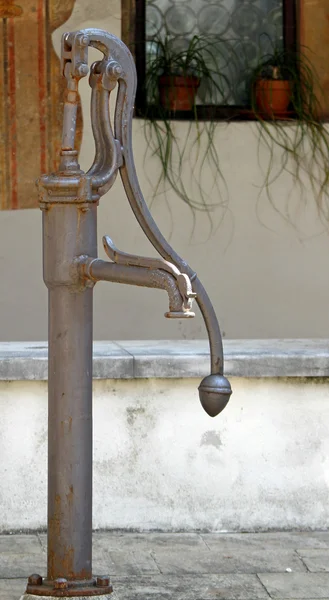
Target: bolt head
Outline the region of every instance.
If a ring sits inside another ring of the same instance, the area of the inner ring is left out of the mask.
[[[110,584],[110,580],[109,576],[98,576],[96,582],[97,587],[108,587]]]
[[[42,577],[38,574],[33,574],[28,577],[28,584],[31,585],[35,586],[36,585],[42,585],[43,579],[42,581]]]
[[[82,47],[85,47],[89,45],[89,40],[88,36],[82,36],[80,42]]]
[[[54,581],[54,589],[68,589],[68,581],[64,578],[59,578]]]
[[[87,65],[85,64],[80,64],[78,68],[78,75],[82,77],[87,75],[89,71],[89,69]]]
[[[117,65],[114,69],[114,73],[118,76],[122,75],[123,71],[122,67],[119,65]]]
[[[111,62],[107,65],[106,70],[107,75],[110,77],[118,78],[123,72],[121,65],[120,65],[114,61],[109,61]]]

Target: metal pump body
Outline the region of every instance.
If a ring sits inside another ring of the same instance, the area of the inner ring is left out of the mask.
[[[184,260],[179,257],[163,237],[150,214],[140,189],[133,160],[131,132],[136,84],[135,64],[128,48],[116,37],[102,30],[88,29],[65,34],[62,39],[62,70],[67,82],[60,166],[57,173],[42,176],[38,182],[40,206],[43,212],[43,272],[49,295],[49,361],[48,488],[48,555],[47,576],[30,575],[25,597],[94,597],[110,595],[112,589],[108,576],[93,578],[92,569],[92,313],[93,287],[97,281],[102,280],[167,290],[170,306],[165,316],[171,318],[193,318],[192,305],[194,298],[202,313],[209,337],[211,356],[211,374],[200,383],[199,392],[202,405],[209,415],[215,416],[227,405],[231,392],[230,384],[223,375],[223,356],[221,334],[214,310],[200,280]],[[139,257],[119,251],[107,235],[102,240],[110,262],[97,259],[97,208],[100,197],[111,188],[119,171],[128,200],[139,223],[148,238],[160,255],[156,258]],[[75,148],[75,138],[79,80],[88,74],[88,46],[93,46],[102,52],[103,57],[91,66],[89,80],[91,90],[91,118],[96,151],[94,161],[86,174],[80,169]],[[111,123],[109,106],[110,94],[116,87],[117,95],[113,127]]]

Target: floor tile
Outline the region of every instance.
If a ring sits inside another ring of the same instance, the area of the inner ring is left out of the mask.
[[[0,535],[0,553],[5,552],[10,553],[14,553],[39,554],[41,549],[40,542],[37,535],[30,535],[18,534],[16,535]]]
[[[217,534],[201,534],[202,538],[209,547],[216,546],[217,548],[219,543],[224,546],[238,546],[241,548],[244,546],[250,547],[257,546],[268,547],[272,546],[293,549],[300,547],[321,548],[329,548],[329,533],[325,532],[271,532],[265,533]]]
[[[179,577],[175,576],[171,577],[155,576],[151,578],[143,577],[139,579],[114,579],[113,584],[120,600],[211,600],[259,600],[268,599],[268,595],[256,576],[250,575],[225,575],[221,576],[183,576]]]
[[[43,576],[46,574],[46,555],[42,556],[34,555],[22,554],[18,553],[14,554],[0,552],[0,578],[26,578],[33,573],[37,573]]]
[[[160,547],[170,545],[179,548],[202,547],[205,545],[200,534],[190,533],[128,533],[106,532],[94,532],[93,537],[94,545],[109,550],[113,549],[130,548],[134,547],[134,550],[139,550],[143,548],[147,549],[151,549],[155,546]]]
[[[45,574],[46,570],[46,554],[41,545],[36,535],[19,535],[11,536],[0,536],[0,578],[8,579],[11,578],[27,578],[30,574],[35,573]]]
[[[26,581],[22,579],[0,579],[0,596],[1,600],[19,600],[21,596],[24,592],[26,588]]]
[[[128,576],[132,575],[153,574],[159,574],[160,572],[153,557],[148,550],[139,551],[125,549],[123,550],[101,550],[97,547],[93,549],[93,569],[94,573],[109,573],[111,577],[114,575]]]
[[[298,549],[297,551],[300,557],[301,556],[303,561],[307,568],[311,572],[329,572],[329,549],[313,549],[307,548],[305,549]]]
[[[307,571],[303,561],[294,550],[262,546],[245,546],[241,548],[237,546],[217,544],[219,546],[212,546],[209,550],[205,548],[195,547],[184,553],[169,545],[163,548],[155,547],[152,553],[158,567],[163,574],[174,573],[192,574],[197,573],[203,574],[248,573],[271,572],[285,572],[287,568],[293,571],[303,572]]]
[[[327,599],[329,596],[329,573],[280,573],[278,574],[260,574],[259,578],[272,598],[277,599],[309,599]]]

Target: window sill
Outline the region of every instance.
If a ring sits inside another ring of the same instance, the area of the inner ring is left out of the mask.
[[[148,341],[128,341],[116,342],[100,341],[94,343],[93,370],[94,379],[175,378],[202,378],[209,373],[209,352],[207,340],[176,341]],[[263,378],[268,377],[329,377],[329,341],[324,339],[293,339],[289,340],[224,340],[225,374],[232,377]],[[6,381],[21,380],[47,380],[48,359],[47,354],[47,342],[0,342],[0,380]]]
[[[255,117],[255,113],[251,108],[227,106],[196,106],[197,120],[202,121],[253,121],[257,122],[259,119]],[[192,111],[169,111],[159,110],[158,107],[149,107],[148,111],[136,108],[135,117],[143,119],[162,120],[165,118],[168,120],[187,121],[195,121],[195,113]],[[295,121],[295,115],[294,111],[287,111],[274,119],[265,114],[259,114],[259,117],[265,121]]]

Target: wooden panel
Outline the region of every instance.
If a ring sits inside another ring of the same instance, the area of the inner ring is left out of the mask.
[[[60,77],[60,62],[53,48],[51,36],[53,31],[68,20],[72,12],[75,0],[17,0],[0,0],[0,188],[0,209],[11,209],[37,207],[37,199],[35,181],[41,174],[56,169],[60,147],[65,79]],[[82,132],[81,110],[78,121],[77,149],[79,148]]]
[[[15,158],[11,175],[11,182],[13,189],[11,200],[11,208],[18,208],[18,204],[25,207],[36,202],[36,191],[34,182],[41,170],[40,156],[45,132],[41,126],[44,113],[43,105],[39,97],[38,75],[41,61],[38,54],[39,44],[39,30],[41,25],[38,12],[35,8],[35,0],[24,0],[24,10],[29,16],[27,28],[25,18],[18,18],[12,21],[11,27],[13,40],[11,54],[9,61],[9,70],[14,80],[14,85],[11,92],[12,122],[15,123],[16,143],[11,139],[12,154]],[[36,118],[36,109],[39,113]]]
[[[329,0],[300,0],[299,8],[300,28],[300,43],[302,49],[314,66],[320,85],[317,91],[317,95],[321,104],[322,116],[329,118]]]
[[[135,0],[121,0],[121,17],[122,15],[121,24],[121,37],[123,41],[129,48],[134,56],[135,34],[135,19],[136,13]]]
[[[7,151],[8,143],[8,137],[7,124],[5,117],[7,110],[6,102],[7,96],[7,83],[5,79],[5,71],[2,67],[7,59],[6,23],[0,20],[0,208],[7,208],[6,202],[9,197],[9,192],[7,188],[9,180],[8,171],[8,155]]]

